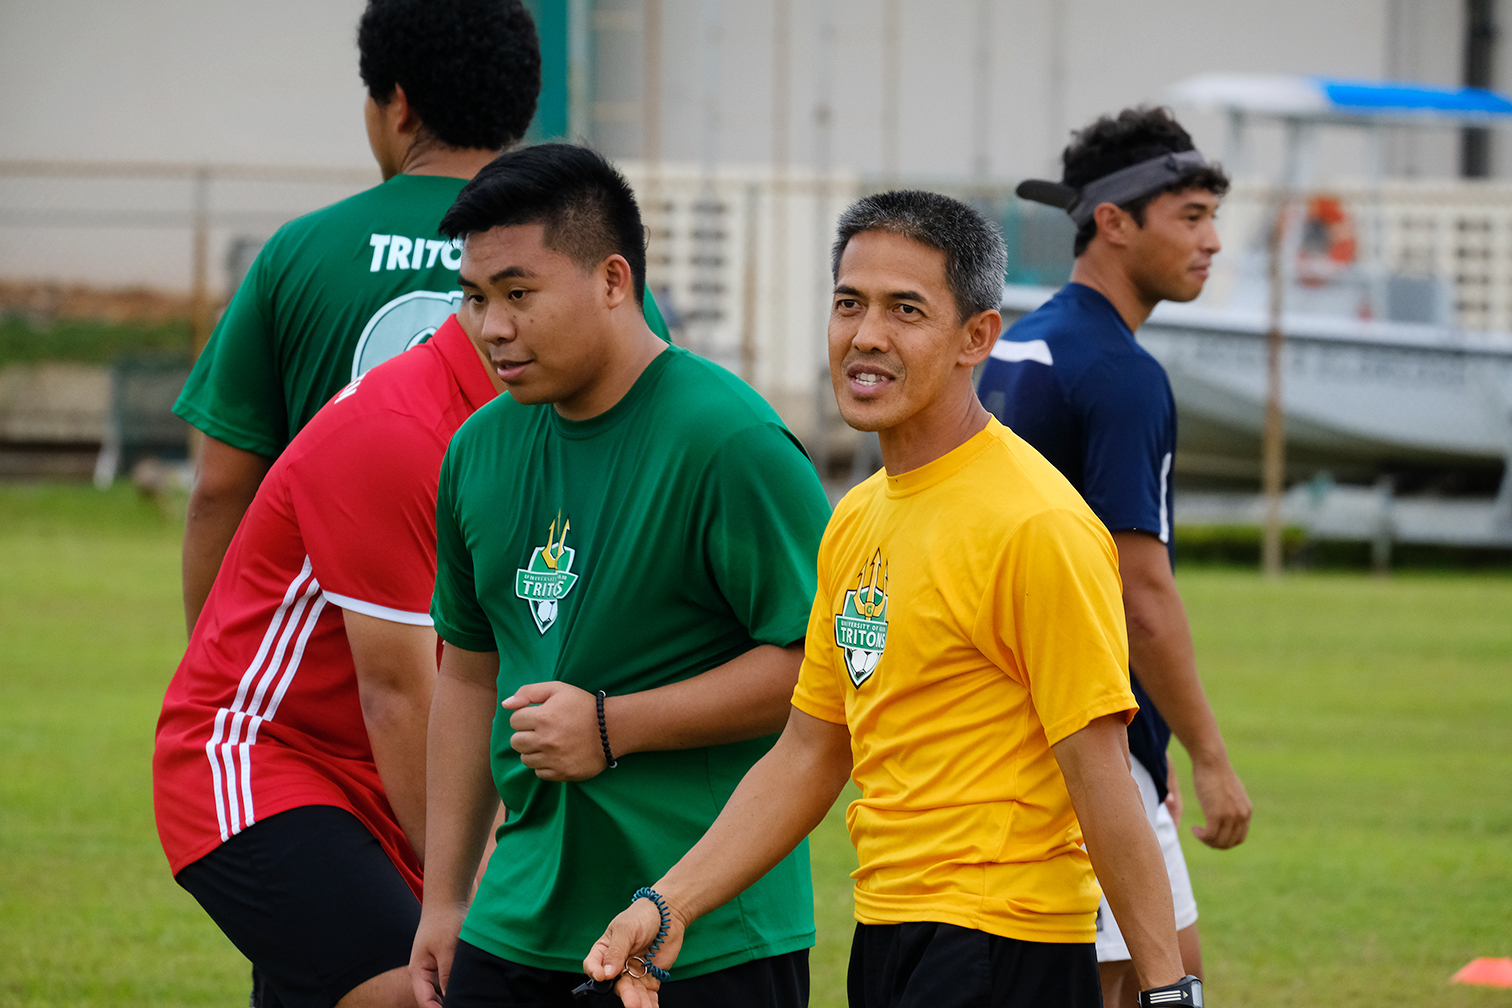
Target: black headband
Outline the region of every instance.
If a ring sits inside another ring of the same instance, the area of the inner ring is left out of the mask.
[[[1157,191],[1208,166],[1202,154],[1195,150],[1164,154],[1124,168],[1089,182],[1079,190],[1061,183],[1035,179],[1026,180],[1017,187],[1016,193],[1019,197],[1066,210],[1078,227],[1091,220],[1096,206],[1105,202],[1120,205]]]

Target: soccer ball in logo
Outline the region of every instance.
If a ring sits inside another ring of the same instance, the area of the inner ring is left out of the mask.
[[[559,602],[568,595],[579,576],[571,573],[576,551],[564,544],[571,524],[560,512],[549,526],[546,545],[533,548],[528,566],[516,570],[516,596],[525,602],[538,631],[543,635],[555,624],[559,614]]]
[[[846,649],[847,663],[855,679],[863,681],[874,671],[883,652],[860,649]]]

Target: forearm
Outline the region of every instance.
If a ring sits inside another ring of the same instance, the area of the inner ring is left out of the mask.
[[[204,441],[187,510],[182,560],[182,593],[188,634],[192,634],[231,541],[262,480],[272,463],[271,459],[234,448],[207,436]]]
[[[387,798],[397,820],[422,864],[425,860],[427,728],[432,696],[428,683],[423,689],[401,690],[383,689],[362,697],[362,708],[376,767]]]
[[[802,660],[802,645],[785,648],[762,644],[728,662],[692,678],[645,692],[609,697],[605,702],[605,715],[611,749],[617,756],[634,752],[681,749],[740,741],[781,731],[788,720],[791,698]]]
[[[1175,982],[1183,975],[1179,950],[1174,933],[1174,909],[1166,867],[1133,781],[1126,774],[1116,793],[1091,798],[1078,813],[1090,859],[1130,951],[1142,990]]]
[[[1174,923],[1173,904],[1165,865],[1136,786],[1129,773],[1127,749],[1121,717],[1114,715],[1098,719],[1054,747],[1092,864],[1128,946],[1142,990],[1176,982],[1183,974]]]
[[[464,906],[470,902],[473,885],[499,799],[492,780],[489,757],[493,707],[497,699],[495,686],[470,682],[446,674],[446,661],[438,679],[430,713],[427,752],[427,802],[426,833],[428,848],[426,871],[425,904]]]
[[[1171,572],[1165,545],[1142,533],[1125,532],[1114,535],[1118,545],[1128,634],[1130,667],[1170,728],[1196,764],[1220,766],[1228,764],[1223,738],[1198,676],[1188,618]]]
[[[777,743],[745,776],[705,836],[653,886],[664,896],[683,927],[735,897],[766,874],[817,826],[837,798],[852,770],[849,732],[845,726],[823,722],[791,707],[790,723]]]
[[[1130,667],[1164,719],[1195,763],[1227,763],[1226,750],[1220,730],[1197,673],[1190,631],[1182,603],[1173,586],[1170,590],[1126,591],[1125,602],[1129,637]]]

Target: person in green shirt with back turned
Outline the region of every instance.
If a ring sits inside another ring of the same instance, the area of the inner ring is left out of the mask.
[[[329,398],[371,367],[428,338],[456,309],[459,252],[436,228],[466,181],[501,151],[521,139],[534,114],[541,81],[539,46],[532,18],[519,0],[369,0],[356,31],[360,74],[368,93],[364,116],[370,146],[384,183],[284,225],[260,251],[193,370],[173,412],[204,434],[187,518],[183,559],[185,617],[191,633],[235,530],[272,462]],[[666,334],[660,316],[648,300],[647,315]]]
[[[639,211],[624,179],[595,152],[569,145],[546,145],[502,155],[465,187],[440,228],[463,241],[459,322],[484,342],[508,392],[479,410],[455,435],[443,465],[437,502],[437,579],[432,612],[444,649],[429,729],[426,888],[410,969],[421,1006],[449,1005],[566,1006],[581,982],[581,951],[631,898],[622,879],[658,877],[711,823],[744,773],[770,746],[786,720],[815,584],[816,550],[830,510],[816,474],[798,442],[764,400],[725,369],[655,337],[640,314],[645,256]],[[691,929],[676,977],[661,989],[662,1004],[778,1008],[806,1004],[814,927],[807,851],[802,846],[742,896]],[[510,811],[475,897],[470,888],[497,800]]]

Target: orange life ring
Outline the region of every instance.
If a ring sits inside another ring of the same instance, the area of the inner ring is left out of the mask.
[[[1356,260],[1357,240],[1353,225],[1340,199],[1330,195],[1317,195],[1309,198],[1298,255],[1297,281],[1308,286],[1322,286],[1339,277]]]

